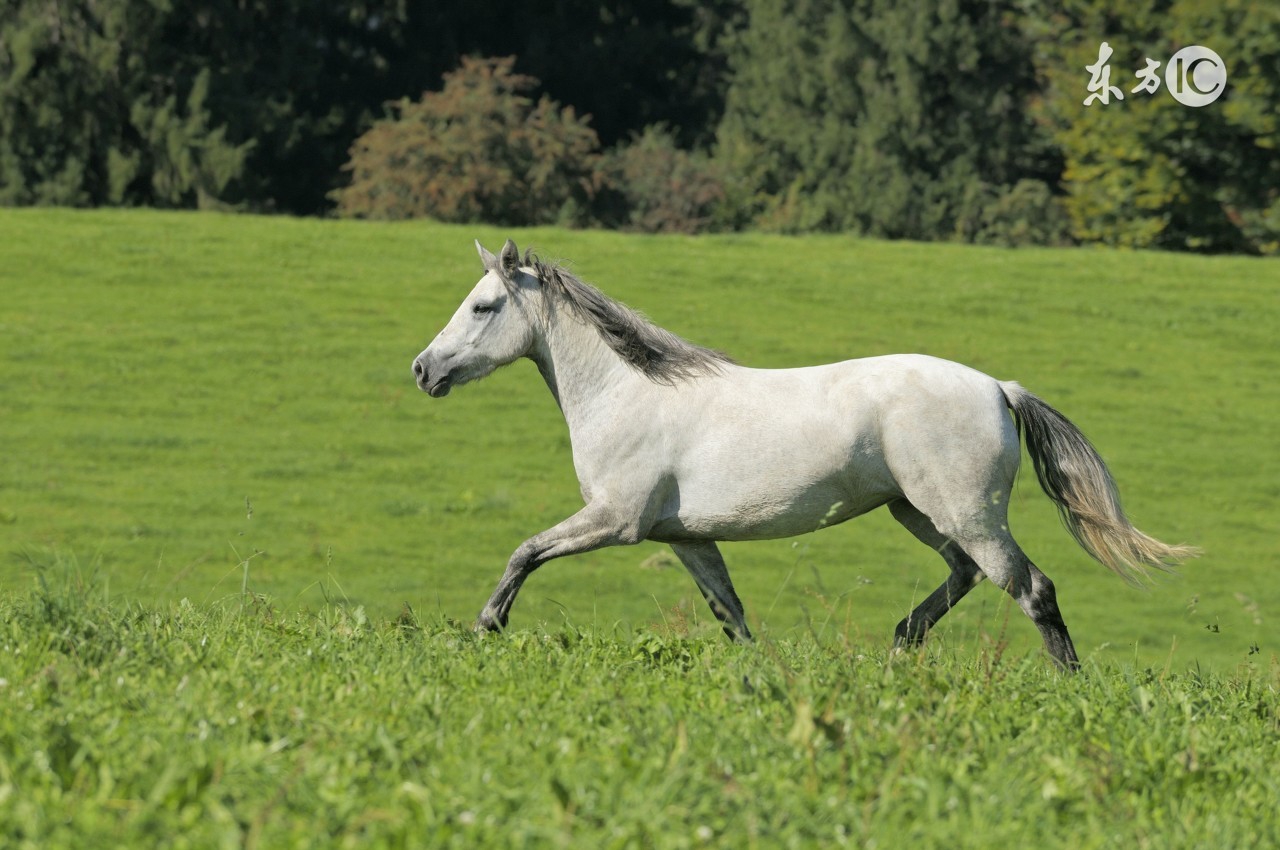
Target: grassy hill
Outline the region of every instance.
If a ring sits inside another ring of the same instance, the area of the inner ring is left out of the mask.
[[[285,610],[317,609],[330,602],[390,619],[407,601],[420,616],[471,621],[516,545],[580,505],[564,423],[532,366],[524,362],[437,402],[415,390],[408,366],[481,274],[471,239],[496,248],[507,235],[572,263],[579,274],[677,333],[758,366],[795,366],[897,351],[929,352],[1020,382],[1070,416],[1104,452],[1137,525],[1163,539],[1201,545],[1207,554],[1149,592],[1131,591],[1073,544],[1029,474],[1015,492],[1011,522],[1026,551],[1058,583],[1060,602],[1082,657],[1228,669],[1274,660],[1280,612],[1276,373],[1280,372],[1280,269],[1274,261],[1086,250],[1007,250],[818,237],[750,235],[686,238],[555,230],[511,231],[421,223],[397,225],[186,214],[0,210],[0,591],[28,590],[40,575],[91,574],[111,597],[161,605],[185,597],[199,605],[234,598],[244,585]],[[725,553],[753,624],[776,639],[807,632],[883,649],[893,624],[941,580],[945,566],[882,513],[796,540],[725,546]],[[646,544],[554,562],[530,580],[512,615],[516,630],[546,622],[628,630],[663,624],[698,635],[716,632],[692,583],[661,546]],[[938,639],[962,653],[1008,640],[1017,652],[1037,649],[1035,630],[993,587],[981,587],[938,629]]]

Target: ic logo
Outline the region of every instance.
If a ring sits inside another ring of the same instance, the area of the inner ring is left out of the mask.
[[[1226,66],[1219,54],[1207,47],[1192,45],[1177,51],[1166,65],[1165,80],[1168,90],[1178,102],[1191,107],[1200,107],[1210,104],[1219,98],[1225,89],[1227,76]]]

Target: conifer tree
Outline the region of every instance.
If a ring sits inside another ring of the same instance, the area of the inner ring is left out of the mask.
[[[1038,17],[1044,24],[1031,32],[1047,87],[1035,113],[1049,126],[1065,157],[1064,182],[1073,230],[1079,240],[1136,248],[1280,253],[1280,15],[1280,5],[1236,0],[1210,4],[1181,0],[1156,8],[1141,0],[1103,4],[1075,3],[1051,16]],[[1218,52],[1228,70],[1222,97],[1200,108],[1183,105],[1167,89],[1168,62],[1179,49],[1195,44]],[[1107,42],[1109,81],[1124,96],[1086,105],[1090,75],[1085,66],[1097,64],[1102,42]],[[1155,91],[1136,90],[1149,59],[1158,62]]]
[[[978,234],[991,210],[1023,180],[1053,181],[1057,168],[1052,149],[1026,115],[1026,102],[1036,88],[1030,51],[1020,35],[1018,6],[1003,3],[945,0],[902,3],[897,0],[746,0],[749,22],[731,53],[732,80],[719,136],[720,154],[743,179],[738,189],[763,225],[789,230],[851,230],[879,236],[931,239]],[[1047,187],[1040,193],[1022,192],[1052,204]]]

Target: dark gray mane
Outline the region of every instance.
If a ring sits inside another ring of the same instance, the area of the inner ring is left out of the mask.
[[[682,380],[715,373],[733,361],[723,353],[691,343],[651,322],[640,313],[610,298],[594,287],[580,280],[560,265],[543,261],[527,249],[521,264],[533,269],[546,291],[559,297],[581,319],[596,329],[609,347],[627,363],[655,382],[670,385]]]

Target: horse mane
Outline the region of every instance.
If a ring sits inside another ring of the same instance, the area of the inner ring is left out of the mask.
[[[545,289],[568,305],[576,316],[597,330],[606,344],[628,364],[656,383],[671,385],[683,380],[718,373],[724,365],[735,362],[724,353],[694,344],[654,324],[640,313],[609,297],[593,286],[582,281],[559,264],[543,261],[530,250],[526,250],[521,265],[532,269]]]

